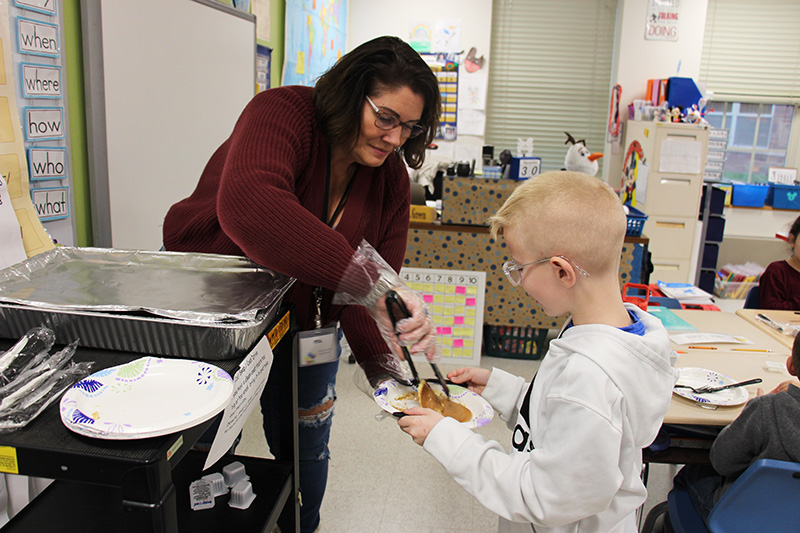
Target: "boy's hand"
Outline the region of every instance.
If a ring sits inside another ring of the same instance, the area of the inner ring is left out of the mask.
[[[457,384],[466,386],[471,391],[480,395],[484,390],[489,378],[491,371],[487,369],[472,367],[466,367],[451,371],[447,374],[447,378]]]
[[[769,392],[772,393],[776,393],[786,391],[789,387],[790,386],[795,386],[795,380],[788,380],[779,384],[776,388]],[[758,397],[764,393],[760,394],[757,394]],[[760,387],[758,390],[761,391]]]
[[[407,415],[398,419],[398,424],[402,430],[411,436],[418,445],[422,446],[430,432],[437,423],[445,417],[431,409],[419,407],[414,407],[403,412]]]

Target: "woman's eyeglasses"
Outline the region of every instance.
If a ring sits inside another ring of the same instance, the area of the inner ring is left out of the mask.
[[[585,277],[589,276],[588,272],[578,266],[568,258],[564,256],[559,255],[545,258],[535,261],[527,263],[521,265],[516,263],[513,259],[506,262],[502,265],[502,269],[510,283],[514,286],[519,286],[522,281],[523,270],[525,267],[547,262],[556,257],[563,259],[572,265],[579,273]]]
[[[405,122],[401,122],[397,116],[380,110],[368,96],[364,96],[376,115],[375,126],[386,131],[392,130],[400,126],[403,128],[403,132],[410,138],[416,137],[425,132],[426,128],[419,124],[409,124]]]

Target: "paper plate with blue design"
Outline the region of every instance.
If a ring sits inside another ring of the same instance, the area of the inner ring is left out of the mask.
[[[749,398],[749,394],[745,387],[738,387],[712,393],[698,394],[687,388],[676,387],[672,391],[678,395],[701,404],[719,406],[735,406],[745,403]],[[680,377],[677,384],[698,388],[706,385],[719,386],[734,384],[736,380],[714,371],[706,369],[693,367],[678,368]]]
[[[140,439],[170,434],[199,424],[218,414],[227,406],[233,391],[233,381],[229,374],[216,366],[203,362],[184,359],[169,359],[153,357],[143,357],[125,364],[101,370],[78,382],[63,395],[60,402],[61,420],[70,431],[94,438],[116,440]]]
[[[381,408],[390,413],[398,413],[411,408],[419,406],[416,390],[400,383],[392,378],[381,383],[373,394],[375,401]],[[448,384],[452,400],[459,403],[471,411],[472,419],[461,423],[470,428],[477,428],[489,423],[493,416],[493,410],[491,406],[484,398],[464,387],[453,384]],[[442,389],[440,384],[435,382],[429,382],[431,388],[440,393]]]

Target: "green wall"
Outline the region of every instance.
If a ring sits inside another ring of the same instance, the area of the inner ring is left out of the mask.
[[[87,143],[87,134],[85,108],[85,93],[83,63],[80,0],[62,0],[64,26],[64,51],[68,99],[67,104],[69,120],[69,143],[72,173],[71,180],[74,200],[73,213],[76,229],[75,246],[93,246]],[[270,4],[270,41],[258,40],[258,44],[272,48],[271,69],[270,75],[272,87],[280,85],[284,54],[284,32],[285,2],[281,0],[272,0]]]

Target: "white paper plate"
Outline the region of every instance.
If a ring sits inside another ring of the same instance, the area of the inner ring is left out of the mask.
[[[748,400],[749,394],[744,387],[738,387],[710,394],[697,394],[686,388],[676,388],[672,391],[678,395],[702,404],[725,406],[731,406],[743,404]],[[708,384],[712,386],[720,386],[735,383],[734,379],[710,370],[692,367],[678,368],[680,375],[678,382],[679,384],[692,386],[696,388]]]
[[[381,408],[390,413],[401,412],[408,409],[419,406],[414,389],[391,379],[382,383],[374,393],[374,399]],[[473,413],[473,418],[469,421],[461,423],[472,428],[480,427],[490,422],[493,416],[493,410],[490,404],[479,395],[461,386],[448,384],[452,399],[457,401],[468,408]],[[440,384],[435,382],[429,382],[430,386],[439,393],[442,389]]]
[[[216,366],[204,362],[182,359],[167,359],[152,357],[144,357],[125,364],[101,370],[78,382],[63,395],[60,404],[61,419],[67,428],[79,434],[102,439],[138,439],[170,434],[196,425],[216,415],[226,407],[233,391],[233,382],[229,374]]]

